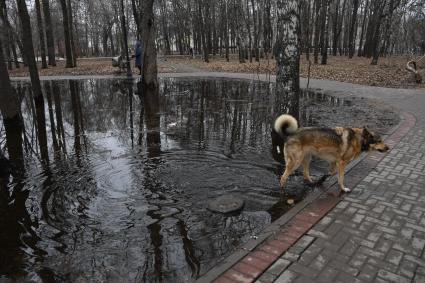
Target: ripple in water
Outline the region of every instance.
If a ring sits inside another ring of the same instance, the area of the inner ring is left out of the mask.
[[[24,98],[22,108],[26,131],[26,144],[25,177],[19,182],[2,182],[0,205],[0,279],[15,279],[19,281],[114,282],[120,281],[153,282],[184,282],[196,279],[246,240],[262,231],[265,226],[289,209],[278,187],[278,180],[283,168],[280,160],[273,159],[270,136],[270,125],[277,114],[275,104],[288,102],[274,96],[274,84],[232,80],[209,80],[165,79],[160,82],[160,96],[145,94],[137,97],[137,86],[131,82],[120,80],[47,81],[44,90],[52,106],[46,105],[47,129],[51,164],[42,166],[32,152],[37,150],[33,113],[28,85],[19,82],[15,86],[19,95]],[[364,100],[335,98],[306,91],[301,98],[300,116],[302,126],[319,126],[350,125],[366,125],[384,132],[397,120],[391,112],[370,108]],[[240,214],[226,216],[210,212],[205,208],[211,198],[230,193],[245,199],[245,208]],[[304,184],[300,175],[295,174],[290,181],[287,192],[298,200],[313,189]],[[315,161],[312,172],[316,177],[327,171],[326,164]],[[371,118],[377,116],[384,118],[379,120]]]

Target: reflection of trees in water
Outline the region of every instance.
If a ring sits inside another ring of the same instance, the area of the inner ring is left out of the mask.
[[[210,143],[219,142],[226,145],[230,152],[234,152],[244,145],[256,146],[266,144],[269,139],[269,128],[273,115],[273,104],[269,95],[271,85],[267,84],[260,84],[237,81],[203,80],[194,82],[181,80],[178,84],[170,85],[173,81],[163,82],[163,92],[165,96],[165,123],[164,127],[168,134],[183,140],[191,139],[204,147]]]
[[[34,249],[45,250],[49,254],[41,256],[33,268],[39,271],[39,276],[47,276],[49,269],[63,280],[76,280],[81,272],[81,278],[89,278],[92,273],[95,279],[118,278],[139,278],[146,281],[161,281],[187,280],[198,275],[200,271],[216,261],[215,254],[224,255],[245,236],[255,233],[255,228],[269,222],[265,217],[243,215],[226,218],[215,216],[205,222],[197,210],[188,207],[184,195],[175,197],[175,190],[161,173],[167,158],[163,155],[167,148],[166,138],[177,142],[183,147],[187,147],[188,140],[197,141],[193,145],[201,151],[213,146],[224,144],[229,155],[240,152],[244,145],[255,146],[266,144],[268,137],[271,105],[260,88],[253,84],[204,81],[198,83],[184,82],[171,86],[164,82],[164,88],[169,87],[169,92],[159,97],[157,93],[144,92],[141,98],[132,97],[132,85],[125,83],[93,80],[54,82],[46,85],[49,142],[59,156],[49,167],[43,169],[43,174],[29,181],[27,185],[33,187],[29,204],[34,209],[39,206],[43,221],[35,230],[42,240],[33,245]],[[109,190],[114,190],[113,176],[106,175],[120,169],[120,177],[125,176],[132,190],[129,196],[135,200],[124,211],[110,211],[109,217],[115,213],[128,213],[126,220],[119,218],[114,221],[128,221],[129,227],[114,233],[110,231],[116,227],[103,226],[105,219],[96,219],[102,215],[91,214],[90,209],[105,203],[98,203]],[[104,176],[95,168],[103,165],[101,150],[109,146],[100,144],[110,136],[119,141],[113,145],[119,147],[121,153],[106,161],[122,167],[102,169]],[[35,133],[34,110],[30,99],[23,106],[27,130]],[[36,143],[37,135],[27,134],[29,146]],[[133,136],[138,137],[140,146],[132,149]],[[139,109],[141,114],[134,114],[140,125],[134,121],[133,112]],[[130,153],[130,157],[121,157],[122,151]],[[136,212],[141,208],[148,206],[146,211]],[[169,123],[176,123],[177,127],[169,127]],[[146,226],[141,227],[141,221],[147,221]],[[211,227],[221,225],[217,231]],[[35,171],[28,174],[37,175]]]

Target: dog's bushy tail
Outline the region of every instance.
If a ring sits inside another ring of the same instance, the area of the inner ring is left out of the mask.
[[[284,114],[282,115],[281,115],[275,120],[274,127],[275,132],[278,133],[279,136],[283,138],[287,136],[295,133],[298,129],[298,123],[296,119],[292,116],[288,114]]]

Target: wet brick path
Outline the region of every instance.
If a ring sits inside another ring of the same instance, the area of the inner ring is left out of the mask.
[[[414,129],[379,163],[377,167],[364,178],[351,194],[347,196],[329,213],[280,258],[256,282],[303,282],[425,282],[425,257],[424,253],[425,239],[425,187],[425,157],[425,131],[421,129]]]

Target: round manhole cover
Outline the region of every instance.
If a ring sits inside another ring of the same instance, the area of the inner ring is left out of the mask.
[[[208,204],[208,209],[214,212],[224,213],[228,213],[233,212],[240,210],[243,206],[245,202],[241,199],[235,196],[231,195],[224,195],[211,200]]]

